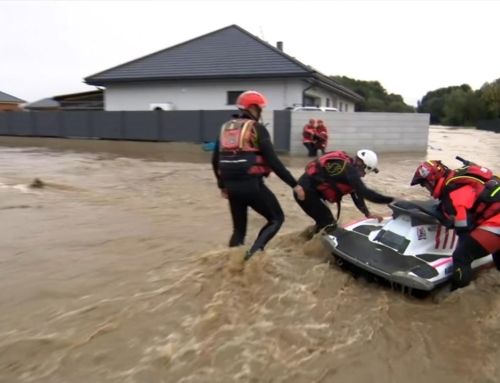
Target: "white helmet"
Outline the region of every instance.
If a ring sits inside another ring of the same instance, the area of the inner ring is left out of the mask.
[[[357,151],[357,157],[362,160],[366,167],[366,173],[374,171],[372,172],[378,173],[378,159],[376,153],[370,150],[364,149]]]

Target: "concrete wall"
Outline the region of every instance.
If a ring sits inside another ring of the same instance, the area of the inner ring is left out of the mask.
[[[310,118],[322,118],[329,129],[329,138],[327,150],[345,150],[349,152],[363,148],[377,151],[381,153],[386,152],[402,152],[406,151],[421,152],[427,152],[430,114],[402,113],[325,113],[319,114],[315,112],[292,112],[291,123],[290,154],[305,154],[306,150],[302,143],[302,130]]]
[[[216,81],[202,83],[198,82],[194,83],[185,82],[181,83],[170,83],[160,82],[125,84],[111,84],[106,87],[105,94],[105,111],[133,111],[148,110],[151,103],[173,103],[176,110],[221,110],[225,109],[236,110],[235,105],[227,105],[227,92],[253,90],[260,92],[266,96],[269,110],[282,110],[289,106],[302,102],[302,82],[298,80],[275,80],[271,81]]]

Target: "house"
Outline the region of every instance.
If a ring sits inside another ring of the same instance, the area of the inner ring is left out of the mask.
[[[25,106],[25,109],[32,111],[44,111],[65,110],[69,111],[86,110],[104,110],[104,97],[102,88],[94,91],[75,93],[56,96],[50,98],[46,98],[30,103]]]
[[[255,90],[264,94],[268,100],[268,110],[281,110],[299,105],[312,106],[334,107],[343,112],[354,112],[354,103],[363,100],[361,96],[334,81],[324,74],[286,54],[283,49],[283,42],[278,42],[276,48],[236,25],[231,25],[202,36],[90,76],[83,79],[87,84],[105,87],[105,110],[112,111],[150,110],[159,109],[194,110],[217,110],[234,109],[237,97],[245,90]]]
[[[15,111],[20,109],[20,105],[25,103],[26,101],[23,100],[6,93],[0,91],[0,112],[3,111]]]
[[[29,103],[25,105],[24,109],[28,111],[53,111],[60,110],[60,104],[52,98],[43,98],[45,99],[38,100],[34,102]]]

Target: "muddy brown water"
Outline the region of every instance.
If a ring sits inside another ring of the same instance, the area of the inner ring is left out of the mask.
[[[289,189],[273,175],[267,183],[277,193],[286,214],[286,223],[267,249],[242,267],[243,249],[226,249],[231,227],[227,201],[220,198],[209,163],[210,154],[202,152],[199,146],[16,138],[0,138],[0,382],[89,382],[268,383],[469,382],[500,382],[500,274],[495,270],[484,271],[469,287],[442,300],[413,298],[383,287],[356,280],[326,263],[327,256],[318,239],[307,242],[300,234],[312,222],[295,204]],[[431,130],[428,153],[381,155],[380,174],[367,176],[366,182],[379,190],[399,197],[424,198],[425,192],[407,186],[418,163],[425,158],[440,158],[457,167],[456,154],[500,170],[500,136],[486,132],[437,128]],[[361,216],[346,197],[341,221],[345,223]],[[249,242],[265,221],[251,212]],[[298,177],[307,158],[284,159]],[[44,189],[30,189],[26,187],[36,176],[48,184]],[[386,206],[370,205],[377,213],[388,213]]]

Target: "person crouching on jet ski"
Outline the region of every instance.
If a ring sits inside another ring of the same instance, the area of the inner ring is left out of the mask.
[[[341,200],[344,195],[350,194],[355,205],[366,217],[375,218],[380,222],[383,218],[370,213],[365,203],[364,199],[381,204],[388,204],[394,201],[393,197],[385,196],[367,187],[360,179],[370,172],[378,173],[378,157],[372,150],[358,150],[356,158],[351,158],[343,151],[334,151],[326,153],[308,164],[303,175],[299,178],[298,182],[303,188],[305,192],[305,200],[300,200],[295,197],[296,201],[305,213],[315,221],[315,229],[309,234],[309,238],[324,229],[329,233],[337,228],[337,222],[325,200],[331,203],[339,203],[339,212]]]
[[[441,221],[445,227],[454,229],[459,239],[457,246],[452,255],[453,259],[453,271],[451,287],[451,291],[470,285],[473,276],[471,264],[475,260],[492,254],[496,267],[500,272],[500,179],[494,175],[488,168],[473,164],[453,171],[438,160],[429,160],[421,164],[417,169],[411,182],[411,186],[418,185],[426,188],[433,198],[440,200],[438,211],[442,216]]]

